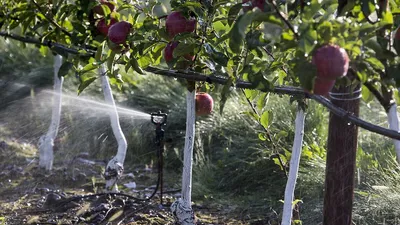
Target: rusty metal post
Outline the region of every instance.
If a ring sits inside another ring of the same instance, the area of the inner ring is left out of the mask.
[[[358,127],[345,121],[339,117],[331,113],[329,123],[328,145],[326,169],[324,206],[323,213],[323,225],[352,225],[352,216],[353,196],[355,177]],[[359,115],[359,108],[361,92],[360,87],[353,88],[349,87],[341,87],[333,90],[330,94],[332,103],[337,106],[357,116]]]

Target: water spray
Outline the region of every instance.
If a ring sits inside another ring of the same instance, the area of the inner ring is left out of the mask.
[[[156,125],[155,131],[156,135],[155,140],[156,145],[159,147],[158,152],[158,162],[159,178],[158,182],[160,186],[160,198],[161,206],[163,203],[163,162],[164,142],[164,130],[162,126],[166,125],[167,119],[167,114],[160,111],[156,113],[151,113],[151,122]]]

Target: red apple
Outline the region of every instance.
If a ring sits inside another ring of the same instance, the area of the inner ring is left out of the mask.
[[[317,77],[324,79],[334,80],[340,77],[346,76],[349,66],[349,57],[344,49],[336,45],[332,45],[328,44],[330,45],[325,45],[316,50],[313,56],[312,62],[317,68]]]
[[[213,110],[213,99],[208,93],[200,92],[198,93],[196,93],[196,104],[195,102],[196,114],[197,116],[210,115]]]
[[[178,46],[179,42],[175,41],[176,42],[171,42],[167,44],[166,48],[164,50],[164,58],[167,63],[172,61],[174,59],[173,54],[174,49]],[[193,61],[195,57],[189,54],[187,54],[183,57],[186,59],[190,61]]]
[[[175,11],[168,15],[166,19],[166,30],[168,35],[171,39],[175,37],[178,34],[186,32],[194,32],[197,22],[195,19],[188,19],[180,12]]]
[[[253,9],[255,7],[259,8],[262,11],[266,11],[266,7],[267,5],[265,0],[243,0],[242,3],[247,3],[246,6],[243,6],[243,10],[246,12]]]
[[[105,7],[105,6],[109,8],[112,13],[115,9],[115,5],[113,3],[106,0],[100,0],[100,4],[97,5],[93,7],[93,12],[100,15],[104,15],[105,14],[103,8],[101,7]]]
[[[399,56],[400,56],[400,27],[399,27],[396,32],[394,38],[394,42],[393,44],[396,51]]]
[[[314,81],[314,86],[313,90],[314,94],[321,95],[326,96],[324,97],[329,97],[329,92],[331,91],[335,84],[335,80],[323,79],[319,77],[316,77]]]
[[[102,34],[105,36],[109,35],[108,34],[109,27],[118,22],[116,19],[112,18],[110,20],[106,21],[107,20],[103,18],[99,20],[96,26],[97,26],[97,30]],[[107,23],[108,21],[108,25]]]
[[[132,27],[132,25],[128,22],[124,21],[121,21],[114,24],[109,28],[108,33],[109,40],[116,44],[122,44],[126,42],[126,39]]]

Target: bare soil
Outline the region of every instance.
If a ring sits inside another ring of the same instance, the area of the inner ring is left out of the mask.
[[[93,225],[98,224],[155,224],[175,224],[174,218],[168,207],[179,195],[180,190],[165,186],[162,205],[158,194],[153,198],[145,202],[136,198],[144,198],[154,191],[157,174],[154,170],[143,165],[139,165],[127,172],[120,182],[121,188],[120,193],[101,193],[104,185],[101,173],[104,167],[101,163],[91,164],[64,165],[57,167],[51,172],[45,172],[37,166],[36,147],[18,140],[8,139],[4,141],[0,140],[0,225],[5,224],[15,225],[26,224],[48,224],[52,225],[83,224]],[[198,224],[251,224],[255,225],[270,224],[278,224],[275,218],[250,216],[243,210],[233,205],[203,204],[193,204]],[[123,184],[136,184],[135,188],[123,186]]]

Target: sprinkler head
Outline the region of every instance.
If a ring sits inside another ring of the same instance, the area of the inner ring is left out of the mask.
[[[165,113],[163,113],[160,111],[156,113],[151,113],[151,122],[156,125],[166,125],[167,119],[167,114]]]

